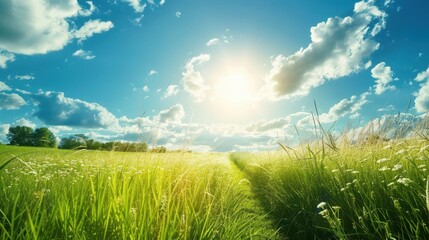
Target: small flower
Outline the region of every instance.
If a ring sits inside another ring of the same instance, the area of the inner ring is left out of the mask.
[[[327,205],[327,203],[325,202],[320,202],[317,206],[317,208],[321,209],[325,209]]]
[[[387,171],[391,169],[385,166],[381,168],[380,167],[379,171]]]
[[[410,180],[412,179],[406,178],[401,178],[397,180],[397,182],[405,185],[406,186],[407,186],[414,181]]]
[[[378,160],[377,159],[376,163],[382,163],[390,160],[391,159],[385,158],[383,158]]]
[[[329,215],[329,211],[326,209],[323,210],[318,213],[323,217],[327,217]]]
[[[392,171],[396,171],[400,170],[403,166],[401,164],[397,164],[393,166]]]

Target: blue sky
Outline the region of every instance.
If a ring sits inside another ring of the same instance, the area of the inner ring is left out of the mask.
[[[320,123],[338,133],[351,124],[357,127],[399,112],[422,116],[429,110],[429,33],[427,25],[429,21],[429,3],[423,0],[351,1],[290,1],[270,0],[264,1],[224,0],[214,1],[130,0],[90,1],[65,0],[61,2],[50,0],[17,1],[7,0],[0,2],[0,141],[7,143],[6,134],[10,126],[25,125],[35,127],[48,126],[59,138],[77,133],[84,133],[100,141],[147,141],[152,145],[164,145],[170,148],[188,148],[199,151],[224,151],[263,150],[276,148],[278,140],[292,146],[301,138],[313,136],[314,100],[317,104]],[[300,138],[295,131],[295,126],[300,130]]]

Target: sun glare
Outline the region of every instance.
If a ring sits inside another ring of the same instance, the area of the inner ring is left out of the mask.
[[[216,85],[216,91],[215,100],[218,102],[235,107],[239,107],[248,103],[252,100],[252,78],[242,72],[234,72],[225,75],[219,79]]]

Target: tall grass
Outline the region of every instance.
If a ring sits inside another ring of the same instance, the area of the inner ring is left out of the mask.
[[[425,139],[403,139],[369,144],[343,145],[339,148],[322,147],[320,142],[314,146],[309,145],[292,150],[285,147],[283,152],[251,154],[247,153],[233,154],[230,159],[247,175],[255,194],[284,237],[288,239],[429,239],[429,217],[427,203],[428,199],[427,188],[427,171],[429,151],[429,142]]]
[[[194,154],[178,153],[174,154],[94,152],[84,151],[79,152],[42,149],[6,147],[0,146],[0,163],[4,162],[16,153],[30,152],[19,161],[9,162],[0,172],[0,239],[277,239],[277,234],[256,204],[252,201],[248,184],[230,164],[226,154]]]

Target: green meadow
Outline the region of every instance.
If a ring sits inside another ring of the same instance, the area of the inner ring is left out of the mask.
[[[75,151],[39,148],[0,146],[0,239],[7,239],[429,239],[427,177],[429,142],[425,139],[410,139],[406,140],[382,141],[366,144],[332,146],[324,144],[316,146],[304,146],[294,149],[286,147],[278,151],[258,153],[124,153],[102,151]]]

